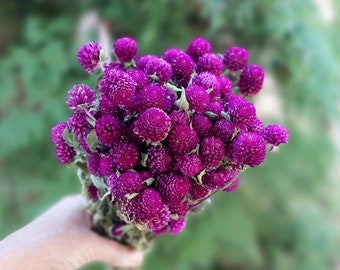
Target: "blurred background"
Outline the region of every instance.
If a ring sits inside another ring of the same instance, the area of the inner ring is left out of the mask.
[[[112,41],[118,37],[131,36],[138,41],[140,54],[162,54],[167,48],[176,47],[185,50],[191,39],[200,36],[212,41],[214,52],[224,54],[226,49],[235,44],[249,49],[251,62],[264,66],[266,73],[264,89],[254,100],[260,118],[266,123],[279,123],[291,130],[290,144],[282,146],[278,152],[270,153],[262,166],[249,170],[242,174],[240,187],[235,192],[215,194],[210,206],[190,219],[184,232],[177,236],[161,236],[148,256],[143,269],[215,270],[276,269],[340,269],[340,117],[340,49],[339,20],[340,2],[335,0],[242,0],[186,0],[151,0],[99,1],[83,0],[72,1],[60,0],[10,1],[2,0],[0,4],[0,217],[0,239],[24,225],[66,194],[79,193],[80,189],[75,170],[60,165],[54,153],[54,147],[50,140],[50,129],[55,123],[66,120],[70,113],[65,105],[68,90],[78,83],[95,84],[95,76],[88,76],[77,63],[76,52],[81,44],[90,40]],[[95,263],[82,269],[106,269],[103,265]]]

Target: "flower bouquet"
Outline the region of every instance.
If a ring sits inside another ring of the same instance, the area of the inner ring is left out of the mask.
[[[235,46],[227,49],[224,55],[213,54],[211,44],[203,38],[194,38],[185,51],[177,48],[171,48],[165,51],[162,57],[151,55],[138,56],[138,44],[133,38],[124,37],[116,40],[113,45],[113,54],[103,50],[97,42],[90,42],[82,46],[77,54],[80,65],[89,73],[96,72],[98,77],[95,89],[83,84],[74,85],[68,93],[67,105],[73,114],[66,120],[52,127],[51,138],[56,147],[56,155],[62,164],[73,164],[77,166],[83,193],[93,220],[93,229],[100,234],[137,249],[147,249],[155,237],[164,233],[179,234],[185,227],[187,217],[218,191],[230,192],[239,185],[238,173],[247,168],[260,165],[268,152],[280,144],[288,142],[289,133],[283,126],[276,124],[266,126],[257,118],[255,107],[247,98],[257,94],[262,88],[265,72],[260,66],[248,63],[248,50]]]

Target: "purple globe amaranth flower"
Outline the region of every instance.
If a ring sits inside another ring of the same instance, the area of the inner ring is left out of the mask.
[[[212,133],[215,137],[220,139],[225,143],[229,143],[236,129],[235,127],[229,120],[225,119],[221,119],[215,123],[212,129]]]
[[[167,206],[165,204],[164,207],[151,219],[147,222],[147,229],[153,233],[157,235],[159,235],[167,231],[167,226],[170,219],[170,213]]]
[[[137,69],[144,71],[145,71],[146,66],[149,61],[154,59],[158,59],[158,57],[154,55],[144,55],[142,56],[138,59],[138,60],[136,65]]]
[[[171,123],[170,117],[166,114],[163,110],[155,108],[150,108],[145,111],[134,121],[133,126],[133,133],[142,139],[143,141],[156,143],[161,141],[165,139],[170,131]]]
[[[172,169],[173,165],[172,155],[170,150],[164,146],[162,145],[158,145],[160,146],[153,146],[148,149],[147,154],[148,156],[147,161],[147,165],[150,171],[154,174],[158,174],[168,172]]]
[[[207,116],[203,114],[199,113],[195,113],[192,117],[192,126],[193,128],[196,132],[199,138],[202,139],[208,136],[211,132],[212,126],[213,128],[213,123],[211,119]]]
[[[97,69],[100,63],[100,55],[101,47],[98,43],[94,42],[89,42],[83,45],[82,45],[77,54],[79,64],[86,70],[86,72],[90,73]]]
[[[225,107],[226,107],[226,111],[229,115],[231,122],[239,126],[242,130],[246,129],[247,125],[253,122],[256,117],[256,110],[253,104],[249,102],[240,96],[235,95],[231,95],[228,99],[228,101]]]
[[[165,107],[164,111],[169,114],[175,109],[178,109],[175,104],[177,98],[176,94],[169,89],[165,87],[163,87],[165,90],[166,94]]]
[[[197,37],[191,41],[187,49],[187,53],[196,63],[198,60],[203,54],[212,52],[212,47],[209,41],[199,37]]]
[[[145,67],[145,71],[147,75],[151,76],[155,76],[158,78],[155,80],[159,80],[161,82],[166,82],[172,77],[173,73],[171,65],[166,61],[165,60],[160,58],[155,58],[157,59],[153,59],[149,60]]]
[[[123,132],[122,128],[122,124],[119,120],[115,118],[110,115],[105,115],[97,120],[96,119],[95,127],[95,131],[99,141],[104,144],[109,145],[111,145],[120,141]]]
[[[203,185],[209,190],[216,190],[221,189],[232,180],[236,173],[236,172],[232,170],[230,171],[225,169],[225,168],[220,167],[215,170],[207,173],[208,174],[203,175],[202,180]]]
[[[169,224],[169,230],[170,234],[175,235],[179,234],[185,229],[186,223],[185,218],[183,217],[181,217],[176,220],[174,220],[172,219]]]
[[[262,136],[264,131],[264,126],[262,122],[262,121],[257,118],[255,118],[249,123],[248,123],[247,127],[247,131],[250,132],[252,132]]]
[[[118,169],[123,170],[131,169],[140,163],[140,153],[137,147],[133,143],[127,142],[122,142],[117,144],[112,148],[113,157],[116,165]]]
[[[91,174],[98,177],[100,176],[99,167],[100,162],[101,158],[99,153],[95,152],[90,155],[89,155],[88,159],[87,164],[88,169]]]
[[[173,127],[169,134],[168,139],[169,146],[173,153],[177,154],[178,155],[190,152],[192,150],[197,146],[198,142],[198,138],[196,133],[190,126],[186,125],[179,125]]]
[[[229,185],[225,188],[222,190],[225,192],[230,192],[236,189],[239,185],[240,179],[239,177],[235,177],[233,181],[232,181],[230,185]]]
[[[93,107],[94,103],[96,99],[95,91],[91,89],[87,86],[83,84],[78,84],[73,86],[73,88],[69,91],[68,92],[69,97],[66,103],[70,109],[71,110],[75,112],[75,111],[79,111]]]
[[[111,191],[112,189],[112,188],[116,186],[118,184],[116,183],[118,176],[120,175],[117,170],[116,172],[114,172],[107,177],[106,179],[106,183],[107,185],[110,189]]]
[[[223,62],[226,68],[233,72],[235,72],[239,71],[243,69],[247,66],[248,63],[249,53],[246,49],[240,47],[234,46],[228,49],[225,53],[224,57],[223,58]]]
[[[138,197],[138,200],[141,207],[145,213],[145,217],[149,219],[154,217],[157,213],[161,211],[162,208],[164,208],[164,204],[162,200],[162,198],[160,194],[156,189],[152,188],[147,188],[140,193]]]
[[[135,171],[126,171],[119,175],[115,181],[114,178],[113,181],[109,180],[111,185],[111,192],[114,197],[118,200],[120,201],[124,199],[126,195],[141,192],[144,188],[143,180],[142,179],[139,173]],[[115,177],[113,173],[113,179],[114,177]],[[110,175],[109,178],[111,177]]]
[[[217,77],[217,80],[220,86],[220,91],[219,91],[221,96],[223,97],[227,97],[232,94],[233,87],[232,82],[230,79],[222,75]]]
[[[67,121],[67,124],[69,128],[79,140],[86,139],[88,135],[91,131],[93,128],[89,122],[87,121],[88,115],[84,112],[77,112],[70,116]]]
[[[72,147],[65,142],[64,143],[60,143],[56,145],[56,155],[59,160],[61,164],[67,164],[73,161],[74,157],[76,156],[76,152],[73,147]]]
[[[170,117],[172,126],[179,125],[183,125],[188,124],[189,120],[188,114],[183,110],[175,110],[171,112],[169,116]]]
[[[193,182],[191,186],[191,188],[189,192],[191,195],[191,201],[195,202],[200,201],[207,197],[209,195],[210,191],[202,185],[195,182]]]
[[[133,38],[129,37],[123,37],[116,40],[113,45],[115,54],[117,58],[120,62],[130,62],[137,57],[138,51],[138,45],[136,41]]]
[[[273,125],[268,125],[268,126],[264,128],[263,135],[265,142],[274,146],[277,146],[283,143],[287,143],[289,139],[289,134],[288,130],[284,127],[278,124],[271,124]]]
[[[248,132],[241,132],[233,139],[231,143],[227,152],[228,157],[231,161],[240,165],[248,165],[252,167],[259,165],[263,162],[266,154],[266,144],[263,138],[259,135],[254,133]]]
[[[202,143],[200,145],[199,151],[199,155],[201,158],[203,165],[207,170],[211,170],[217,168],[225,157],[225,147],[223,141],[213,136],[209,137],[207,137],[203,139]]]
[[[65,122],[58,122],[51,130],[51,138],[52,142],[56,145],[61,143],[65,143],[65,141],[63,137],[64,130],[67,128],[67,123]]]
[[[221,74],[223,70],[223,65],[222,60],[218,55],[211,53],[205,53],[199,58],[196,65],[196,69],[197,73],[205,72],[209,72],[217,76]]]
[[[224,109],[224,107],[223,100],[220,98],[215,98],[211,100],[206,109],[206,111],[211,112],[215,114],[214,116],[208,116],[210,117],[214,120],[220,119],[221,118],[221,114]]]
[[[103,113],[112,114],[113,116],[117,116],[117,115],[121,114],[121,109],[119,105],[108,97],[104,96],[101,96],[101,98],[99,102],[99,111]]]
[[[169,208],[170,213],[174,215],[178,215],[180,217],[184,217],[187,213],[189,209],[188,202],[189,201],[186,200],[182,201],[169,201],[168,200],[167,205]]]
[[[130,75],[133,80],[135,81],[136,85],[136,91],[137,93],[142,89],[150,84],[150,81],[147,75],[144,71],[137,69],[131,69],[127,71],[128,75]]]
[[[99,197],[98,194],[98,190],[94,184],[93,186],[92,182],[88,187],[88,191],[89,195],[90,198],[93,202],[98,201]]]
[[[99,91],[102,92],[104,96],[113,101],[117,104],[122,106],[127,105],[134,95],[135,93],[136,84],[134,80],[128,74],[128,73],[120,69],[107,67],[105,70],[104,75],[99,84]]]
[[[99,175],[100,177],[104,177],[110,175],[114,173],[116,169],[116,165],[114,157],[110,154],[106,154],[106,155],[100,157],[98,169]]]
[[[194,77],[194,78],[192,82],[193,85],[197,85],[201,86],[207,90],[209,89],[210,92],[209,93],[210,98],[214,98],[218,96],[220,93],[220,84],[217,79],[217,77],[213,74],[209,72],[203,72]]]
[[[150,178],[153,178],[153,175],[151,171],[149,170],[139,170],[139,172],[143,180],[144,181]]]
[[[203,168],[203,166],[200,157],[196,154],[184,154],[184,155],[176,157],[176,164],[175,168],[178,170],[185,176],[191,177],[197,175]]]
[[[166,203],[170,202],[172,203],[177,202],[181,202],[186,195],[188,195],[192,182],[190,178],[177,174],[171,173],[167,173],[169,174],[161,174],[156,177],[155,183],[155,187],[160,193],[164,202]]]
[[[139,112],[143,112],[147,109],[152,108],[152,107],[164,110],[165,109],[166,97],[167,99],[166,94],[167,94],[163,88],[157,85],[149,85],[142,89],[141,89],[136,97],[136,101],[138,109]]]
[[[180,49],[172,48],[173,49],[168,49],[163,55],[163,59],[170,63],[172,67],[174,79],[175,80],[177,85],[180,86],[186,86],[190,79],[191,75],[194,71],[194,66],[195,66],[194,62],[190,56],[181,50]]]
[[[240,77],[237,83],[240,93],[244,96],[247,97],[252,96],[256,94],[262,89],[264,78],[265,73],[263,68],[257,65],[253,64],[248,66],[241,72],[241,73]]]
[[[185,89],[185,92],[186,98],[189,104],[189,110],[192,110],[196,112],[203,112],[207,106],[210,100],[209,95],[205,89],[201,86],[195,85],[191,85]]]

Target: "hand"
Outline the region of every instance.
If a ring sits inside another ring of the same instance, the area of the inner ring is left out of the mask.
[[[89,214],[84,209],[84,199],[79,195],[77,196],[71,196],[63,199],[49,209],[49,210],[32,222],[10,235],[0,242],[0,269],[73,269],[78,268],[88,263],[96,261],[100,261],[116,267],[134,267],[140,265],[142,262],[144,254],[124,246],[114,241],[98,235],[90,229],[91,222]]]

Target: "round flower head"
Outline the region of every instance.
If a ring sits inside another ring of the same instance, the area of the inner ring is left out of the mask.
[[[103,93],[104,96],[113,101],[117,104],[122,106],[127,105],[134,95],[135,92],[136,84],[132,78],[124,71],[120,69],[107,67],[105,70],[104,75],[102,79],[99,83],[99,91]]]
[[[225,192],[230,192],[236,189],[239,185],[240,179],[239,177],[235,177],[233,181],[232,181],[230,185],[229,185],[225,188],[222,190]]]
[[[73,147],[69,146],[65,141],[64,143],[60,143],[56,145],[56,155],[59,160],[61,164],[67,164],[74,160],[75,155],[76,157],[76,152]]]
[[[235,46],[229,48],[226,52],[223,59],[223,62],[226,68],[233,72],[236,72],[241,70],[247,66],[249,54],[247,50],[243,48]]]
[[[219,138],[225,143],[229,143],[235,131],[235,127],[229,120],[225,119],[222,119],[214,123],[212,130],[213,135],[217,138]]]
[[[185,54],[185,52],[178,48],[169,48],[171,49],[167,49],[164,53],[162,57],[163,59],[171,64],[174,60],[177,57],[182,54]]]
[[[123,131],[122,130],[122,126],[121,122],[110,115],[104,115],[104,116],[97,120],[96,119],[95,127],[95,131],[99,141],[104,144],[111,145],[115,143],[119,142],[120,139]]]
[[[142,112],[152,107],[160,109],[165,109],[166,95],[166,94],[165,90],[161,87],[157,85],[150,85],[148,86],[147,86],[143,89],[141,89],[136,97],[136,99],[138,102],[138,111]]]
[[[189,104],[189,109],[194,111],[197,112],[203,112],[207,106],[210,100],[209,95],[205,89],[201,86],[195,85],[191,85],[185,89],[185,92],[186,98]]]
[[[120,106],[115,102],[108,97],[102,96],[101,97],[99,104],[99,108],[100,112],[114,115],[115,116],[119,115],[121,111]]]
[[[98,43],[94,42],[89,42],[85,44],[79,49],[79,50],[77,54],[79,64],[89,73],[93,72],[99,65],[100,63],[100,55],[101,47]]]
[[[110,175],[115,172],[116,168],[115,163],[115,161],[112,155],[111,154],[107,154],[105,155],[100,157],[98,171],[99,171],[99,175],[100,177],[104,177]]]
[[[130,61],[137,57],[138,51],[138,45],[136,41],[132,38],[128,37],[124,37],[116,40],[113,45],[115,54],[117,58],[120,62],[132,62]]]
[[[150,108],[145,111],[137,118],[133,124],[133,133],[139,137],[144,141],[147,142],[147,141],[156,143],[161,141],[165,139],[170,131],[171,123],[170,117],[163,111],[159,109],[155,108]]]
[[[262,88],[265,74],[263,68],[254,64],[252,64],[245,68],[242,72],[240,76],[239,80],[237,84],[239,88],[240,93],[244,96],[247,97],[252,96],[258,93]]]
[[[171,214],[176,215],[180,217],[184,217],[187,213],[189,209],[188,206],[188,201],[186,200],[182,201],[171,201],[167,202],[167,206],[169,207],[169,210]]]
[[[197,113],[193,115],[192,120],[192,126],[193,128],[196,132],[199,138],[202,138],[200,139],[207,137],[210,133],[213,126],[213,122],[212,121],[209,117],[205,115],[200,113]]]
[[[176,94],[169,89],[165,87],[162,88],[165,89],[166,94],[165,107],[164,111],[169,114],[175,109],[179,109],[177,108],[175,108],[175,103],[177,98]]]
[[[165,204],[164,207],[152,218],[147,222],[147,229],[153,233],[157,235],[159,235],[167,231],[167,226],[170,219],[170,213],[167,206]]]
[[[98,189],[94,186],[96,185],[90,184],[90,186],[88,188],[88,192],[91,200],[95,202],[96,200],[97,202],[99,198],[98,193]]]
[[[57,144],[64,143],[65,141],[63,137],[64,130],[67,128],[67,123],[65,122],[58,122],[51,130],[51,139],[53,143],[57,145]]]
[[[215,114],[215,116],[209,116],[211,117],[215,120],[221,118],[221,112],[224,110],[223,101],[221,98],[216,98],[212,100],[211,100],[206,110],[207,111],[211,112]]]
[[[231,93],[232,95],[232,86],[233,88],[232,81],[228,78],[222,75],[217,77],[217,80],[220,86],[220,95],[223,97],[228,97]]]
[[[210,92],[209,93],[210,98],[212,98],[217,97],[220,93],[220,85],[215,75],[209,72],[203,72],[194,77],[192,84],[201,86],[207,90],[209,89]]]
[[[76,84],[78,85],[74,85],[72,89],[68,92],[69,97],[66,103],[70,109],[70,110],[75,111],[80,111],[84,109],[88,109],[92,107],[94,102],[96,98],[95,93],[95,91],[91,89],[87,86],[83,84]]]
[[[218,76],[219,75],[222,73],[223,67],[222,59],[220,57],[215,54],[211,53],[205,53],[199,58],[196,65],[196,69],[197,73],[205,72],[209,72],[213,74]]]
[[[195,182],[193,182],[191,188],[189,192],[190,192],[192,198],[190,199],[194,202],[196,201],[200,201],[207,197],[209,194],[211,192],[202,185]]]
[[[136,166],[140,161],[140,153],[137,148],[133,143],[126,142],[122,142],[115,145],[112,150],[114,160],[116,165],[118,169],[123,170],[131,169],[132,168]]]
[[[156,188],[160,193],[165,203],[170,202],[178,202],[182,201],[184,197],[188,194],[191,186],[191,182],[192,182],[190,178],[180,175],[172,173],[168,173],[170,174],[161,174],[156,178],[155,185]]]
[[[72,115],[72,116],[68,118],[67,124],[69,128],[75,135],[79,140],[86,139],[92,128],[91,124],[88,122],[87,117],[88,117],[86,113],[84,112],[77,112]]]
[[[160,58],[155,58],[157,59],[153,59],[149,60],[147,64],[146,63],[145,72],[150,76],[155,76],[158,78],[155,80],[159,80],[161,82],[166,82],[172,77],[172,73],[173,74],[171,65],[166,61],[165,60]]]
[[[216,138],[213,136],[209,137],[207,137],[203,139],[202,143],[200,145],[199,151],[199,155],[201,158],[204,167],[208,170],[214,169],[218,167],[224,158],[225,156],[225,149],[224,144],[220,139]]]
[[[100,176],[99,167],[100,161],[101,159],[100,155],[96,152],[95,152],[90,155],[89,155],[88,159],[87,164],[88,169],[91,174],[98,177]]]
[[[149,148],[147,152],[148,157],[147,160],[147,165],[150,171],[154,174],[158,174],[168,172],[172,169],[173,164],[172,160],[172,156],[170,150],[164,146],[160,145],[161,146],[154,146]]]
[[[111,185],[111,191],[113,196],[118,200],[123,200],[126,195],[140,192],[144,189],[144,185],[141,177],[139,173],[134,171],[126,171],[119,175],[116,180],[110,181]]]
[[[255,118],[249,123],[248,124],[247,131],[250,132],[252,132],[262,136],[263,134],[264,129],[264,125],[263,125],[262,121],[257,118]]]
[[[158,59],[158,57],[154,55],[145,55],[141,56],[138,60],[136,65],[139,70],[145,71],[146,66],[149,61],[154,59]]]
[[[142,89],[151,83],[148,77],[144,71],[137,69],[131,69],[127,71],[128,75],[130,75],[133,80],[135,81],[136,85],[136,91],[137,93]]]
[[[236,95],[231,95],[228,100],[228,101],[226,105],[226,110],[229,115],[231,122],[237,125],[242,129],[243,129],[249,124],[253,122],[253,121],[256,117],[256,110],[253,104],[247,101],[241,97]]]
[[[288,130],[284,127],[278,124],[273,124],[266,127],[265,128],[263,133],[263,137],[266,143],[270,144],[274,146],[277,146],[283,143],[287,143],[289,138],[289,134]]]
[[[170,149],[176,154],[182,154],[187,153],[194,149],[197,145],[198,141],[198,138],[196,133],[190,126],[186,125],[179,125],[173,127],[168,137],[168,141]]]
[[[175,235],[180,234],[184,229],[186,225],[186,221],[185,221],[184,217],[181,217],[176,220],[172,219],[169,224],[169,230],[170,234]]]
[[[189,118],[187,114],[184,110],[173,110],[169,116],[171,120],[171,122],[173,126],[178,125],[184,125],[188,123],[189,122]]]
[[[184,154],[184,155],[176,157],[176,169],[177,169],[185,176],[191,177],[197,175],[203,168],[202,163],[200,157],[196,154]]]
[[[240,165],[248,165],[252,167],[259,165],[263,162],[266,154],[266,144],[263,138],[259,135],[254,133],[248,132],[242,132],[237,135],[232,141],[227,152],[228,156],[231,161]]]
[[[219,168],[204,175],[203,174],[202,181],[203,185],[209,190],[216,190],[221,189],[232,180],[235,175],[235,171],[229,171],[221,167],[219,167]]]
[[[141,207],[145,213],[145,217],[148,219],[152,218],[160,212],[163,207],[164,209],[164,204],[162,200],[161,196],[159,192],[153,188],[147,188],[140,193],[138,197],[138,200]]]
[[[209,41],[199,37],[197,37],[191,41],[187,49],[187,53],[196,63],[198,60],[203,54],[212,52],[212,47]]]

